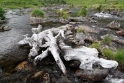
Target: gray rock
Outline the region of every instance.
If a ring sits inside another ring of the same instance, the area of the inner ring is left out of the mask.
[[[8,31],[12,29],[8,26],[4,26],[3,29],[4,31]]]
[[[117,22],[117,21],[113,21],[106,26],[112,29],[119,29],[120,27],[120,23]]]
[[[109,70],[107,69],[95,69],[93,70],[77,70],[76,72],[76,76],[83,80],[94,81],[101,81],[107,77],[109,72]]]

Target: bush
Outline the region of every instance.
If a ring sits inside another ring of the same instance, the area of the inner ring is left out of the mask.
[[[82,9],[78,12],[78,16],[82,16],[86,17],[88,12],[87,10],[87,6],[86,6],[82,7]]]
[[[107,37],[106,35],[102,41],[102,44],[105,44],[110,45],[112,41],[110,35],[107,35]]]
[[[42,10],[38,9],[34,9],[32,12],[32,16],[37,17],[44,17],[44,12]]]
[[[0,7],[0,20],[3,20],[5,18],[4,15],[5,12],[3,8]]]

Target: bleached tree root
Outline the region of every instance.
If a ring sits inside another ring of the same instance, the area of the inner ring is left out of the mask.
[[[31,37],[27,37],[27,35],[23,36],[26,37],[17,43],[20,45],[28,44],[33,48],[30,51],[28,58],[30,59],[34,58],[33,61],[34,65],[37,65],[37,62],[48,56],[48,52],[50,51],[54,58],[57,64],[62,71],[64,75],[65,74],[67,73],[66,68],[63,62],[60,57],[60,51],[58,50],[63,50],[65,53],[64,58],[66,61],[73,60],[79,60],[81,62],[80,67],[81,69],[92,70],[93,70],[93,64],[97,63],[98,64],[102,66],[104,68],[115,68],[119,65],[118,64],[116,61],[108,60],[103,59],[98,57],[98,53],[97,49],[93,48],[89,48],[84,46],[81,46],[77,48],[73,48],[70,46],[66,45],[63,41],[64,38],[66,38],[64,33],[68,27],[69,28],[73,26],[69,25],[67,25],[56,28],[53,28],[45,30],[41,32],[40,33],[41,29],[41,25],[39,25],[37,29],[32,29],[33,35]],[[40,54],[39,53],[40,48],[41,48],[45,47],[47,49]]]

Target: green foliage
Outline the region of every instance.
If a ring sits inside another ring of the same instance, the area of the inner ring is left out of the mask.
[[[112,41],[110,35],[107,35],[107,37],[106,35],[102,41],[102,44],[105,44],[110,45]]]
[[[102,5],[101,4],[96,8],[98,12],[101,12],[102,10]]]
[[[44,12],[42,10],[38,9],[34,9],[32,12],[32,16],[37,17],[44,17]]]
[[[3,8],[0,7],[0,20],[3,20],[5,18],[4,15],[5,12]]]
[[[69,15],[68,12],[64,12],[63,11],[62,16],[64,19],[68,19]]]
[[[122,50],[117,50],[115,57],[116,60],[120,61],[124,61],[124,49],[120,49]]]
[[[82,16],[86,17],[88,12],[87,7],[88,6],[83,6],[81,10],[78,12],[78,16]]]
[[[103,52],[104,56],[105,55],[110,59],[114,59],[114,55],[113,51],[109,48],[108,49],[104,49]]]
[[[101,44],[99,43],[94,43],[90,45],[91,48],[95,48],[99,51],[101,51]]]

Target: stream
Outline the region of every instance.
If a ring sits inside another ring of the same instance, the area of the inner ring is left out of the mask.
[[[33,66],[33,65],[29,63],[29,67],[31,67],[31,69],[27,69],[27,71],[21,72],[17,70],[15,70],[15,68],[19,63],[24,61],[28,61],[27,59],[29,51],[30,48],[19,48],[17,44],[23,37],[22,35],[29,34],[30,37],[32,33],[30,28],[37,27],[37,25],[30,25],[30,12],[32,9],[28,8],[30,9],[24,9],[20,10],[20,9],[7,10],[6,14],[6,18],[9,20],[4,24],[6,25],[12,28],[12,29],[8,31],[0,32],[0,83],[23,83],[22,81],[26,79],[28,80],[24,83],[34,83],[34,81],[29,79],[30,75],[31,75],[39,71],[43,71],[44,72],[43,75],[47,73],[46,72],[48,73],[50,74],[50,83],[91,83],[93,82],[82,81],[75,76],[75,72],[77,69],[78,68],[68,67],[67,66],[68,75],[67,77],[63,75],[61,71],[56,64],[52,56],[44,59],[40,62],[39,63],[40,66]],[[95,21],[96,20],[99,22],[100,26],[101,29],[105,27],[106,27],[107,24],[114,20],[116,20],[120,22],[122,30],[123,28],[124,30],[124,16],[121,17],[123,18],[111,18],[95,17]],[[111,75],[104,80],[104,81],[98,83],[124,83],[124,79],[111,79]],[[56,22],[56,23],[43,24],[43,30],[48,29],[52,27],[58,27],[62,25],[62,24]],[[57,17],[56,15],[50,17],[53,19]],[[76,11],[79,9],[72,9],[72,11]],[[9,67],[11,64],[15,64],[10,67]],[[93,24],[93,26],[98,26],[94,24]],[[54,10],[51,10],[48,12],[52,11]],[[105,34],[107,33],[104,33],[101,35]],[[35,83],[39,83],[38,81]],[[121,47],[121,46],[122,45],[118,46]],[[65,63],[66,65],[68,64],[66,63]],[[21,57],[24,56],[23,58]],[[73,13],[72,15],[74,15]],[[19,62],[18,60],[19,58]],[[14,71],[13,69],[14,67]],[[42,80],[44,80],[43,78]],[[3,62],[4,61],[6,62]]]

